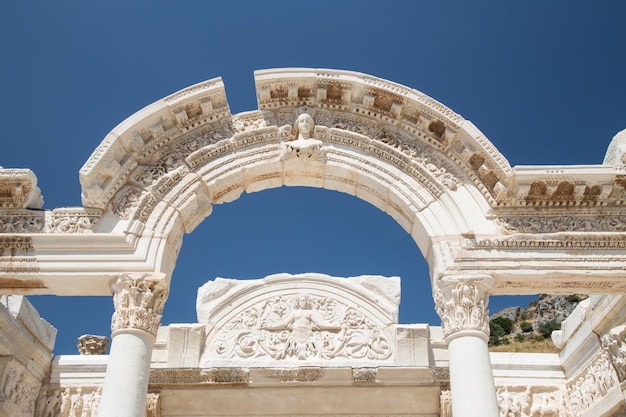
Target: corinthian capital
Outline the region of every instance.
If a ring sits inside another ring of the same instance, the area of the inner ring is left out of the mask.
[[[168,293],[168,286],[164,274],[137,273],[139,274],[122,274],[111,284],[115,309],[111,326],[113,335],[117,332],[126,329],[134,329],[147,332],[155,336],[159,326],[163,309]]]
[[[488,306],[488,298],[487,291],[493,284],[493,277],[485,275],[447,276],[433,284],[433,294],[436,310],[442,321],[442,329],[446,338],[462,331],[481,331],[487,338],[489,334]]]

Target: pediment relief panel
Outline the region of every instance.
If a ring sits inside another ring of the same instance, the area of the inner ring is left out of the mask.
[[[399,278],[372,277],[336,278],[318,274],[305,274],[299,275],[279,274],[261,280],[243,281],[218,279],[208,283],[199,290],[197,305],[199,323],[207,323],[207,333],[200,367],[228,366],[308,366],[315,365],[334,366],[372,363],[389,364],[394,362],[394,326],[397,322],[399,299]]]

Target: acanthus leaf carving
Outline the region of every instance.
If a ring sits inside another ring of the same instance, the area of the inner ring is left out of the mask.
[[[436,310],[442,321],[442,328],[444,336],[448,337],[460,331],[467,330],[477,330],[487,335],[489,334],[488,311],[487,307],[488,303],[488,299],[484,283],[480,283],[485,279],[469,279],[457,280],[453,278],[439,281],[433,286],[433,294]]]
[[[126,329],[135,329],[144,331],[155,336],[160,325],[161,315],[168,293],[167,285],[164,278],[158,274],[122,274],[112,284],[112,288],[115,311],[113,315],[111,328],[113,333]]]

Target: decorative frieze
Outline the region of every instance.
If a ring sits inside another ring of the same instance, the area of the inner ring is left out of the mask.
[[[574,416],[582,416],[584,412],[602,399],[612,388],[618,384],[618,379],[615,370],[612,365],[611,354],[606,347],[597,355],[595,359],[588,364],[586,368],[579,373],[567,383],[567,388],[569,403]]]
[[[12,236],[0,236],[0,257],[15,257],[21,255],[26,255],[34,251],[34,249],[32,241],[32,237],[26,236]]]
[[[176,386],[198,386],[213,385],[244,386],[249,384],[249,370],[241,368],[165,368],[163,369],[151,369],[149,383],[151,387]]]
[[[122,274],[112,284],[113,299],[115,310],[113,315],[111,328],[113,334],[124,329],[132,329],[141,330],[156,336],[157,331],[160,324],[161,315],[168,293],[168,288],[163,276],[155,276],[151,274]]]
[[[35,405],[41,385],[41,383],[26,367],[16,360],[9,357],[0,357],[0,397],[4,397],[4,401],[9,401],[19,410],[27,415],[32,415],[35,410]]]
[[[447,337],[464,330],[476,330],[488,335],[489,333],[488,312],[487,308],[488,298],[486,290],[494,279],[490,277],[461,278],[453,277],[448,277],[438,281],[433,287],[433,294],[436,310],[442,321],[443,334]]]
[[[578,216],[570,214],[564,215],[528,216],[526,215],[498,217],[497,221],[503,230],[507,233],[546,233],[569,232],[622,232],[626,231],[626,216],[621,214],[607,215],[603,215],[599,214],[586,216]]]
[[[626,381],[626,325],[620,325],[612,329],[606,334],[602,336],[601,341],[603,350],[609,354],[609,358],[616,372],[620,382]]]
[[[62,389],[46,386],[42,388],[37,404],[36,417],[98,417],[98,408],[101,396],[101,387],[91,387],[87,386],[75,387],[66,387]]]
[[[58,208],[51,211],[19,209],[0,209],[0,233],[14,234],[33,233],[90,233],[99,220],[102,214],[102,210],[79,207],[67,207],[65,208]]]
[[[557,234],[559,235],[541,236],[526,236],[522,235],[506,237],[471,239],[466,239],[461,242],[462,247],[469,250],[484,249],[509,250],[513,251],[521,249],[524,250],[558,250],[562,249],[571,250],[621,250],[626,249],[626,237],[615,234],[611,235],[591,234]]]
[[[369,385],[378,383],[378,372],[377,368],[352,368],[352,377],[354,384],[359,385]]]
[[[547,416],[554,417],[574,417],[580,414],[573,414],[568,403],[566,393],[558,387],[505,386],[501,386],[497,388],[497,399],[501,416],[510,417],[524,417]]]
[[[264,376],[283,382],[314,382],[320,379],[324,376],[325,372],[323,368],[307,367],[298,367],[300,368],[280,369],[265,369],[263,372]]]

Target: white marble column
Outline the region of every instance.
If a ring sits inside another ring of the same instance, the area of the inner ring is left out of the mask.
[[[161,318],[163,307],[168,294],[166,281],[163,274],[122,274],[112,284],[113,297],[115,309],[112,319],[112,341],[102,394],[98,411],[98,417],[144,417],[146,413],[146,402],[152,350]]]
[[[488,349],[489,323],[487,306],[488,302],[487,290],[493,285],[493,277],[484,275],[461,275],[457,276],[447,276],[434,283],[433,292],[437,311],[442,320],[442,327],[448,345],[451,393],[452,397],[452,412],[454,417],[499,417],[497,398]]]

